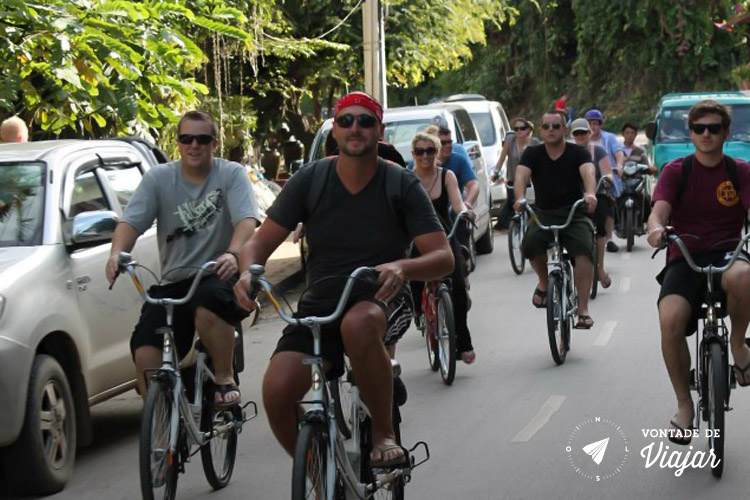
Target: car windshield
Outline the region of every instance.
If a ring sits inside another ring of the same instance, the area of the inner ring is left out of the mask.
[[[494,145],[496,142],[496,135],[491,116],[489,112],[485,113],[470,113],[470,116],[479,134],[481,144],[486,147]]]
[[[0,247],[9,246],[32,246],[41,244],[42,240],[43,215],[46,171],[44,164],[36,163],[10,163],[0,165]]]
[[[386,122],[385,132],[384,137],[385,141],[393,145],[405,159],[408,162],[412,160],[411,147],[411,142],[416,134],[423,131],[431,124],[431,120],[428,118],[414,120]]]
[[[676,107],[664,108],[659,118],[657,142],[662,143],[691,143],[688,127],[688,117],[690,106],[685,106],[681,107]],[[725,105],[731,116],[730,135],[727,140],[730,141],[743,141],[750,142],[750,105]]]

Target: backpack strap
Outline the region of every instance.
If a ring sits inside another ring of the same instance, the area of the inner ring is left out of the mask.
[[[334,168],[338,158],[337,156],[331,156],[319,160],[303,168],[310,168],[312,179],[306,202],[307,214],[307,219],[309,219],[320,201],[324,189],[331,174],[332,169]]]
[[[682,166],[682,174],[679,185],[678,190],[678,194],[677,199],[680,203],[687,188],[692,169],[692,163],[693,155],[689,155],[683,159]]]
[[[740,190],[741,188],[739,180],[738,168],[737,164],[734,159],[728,156],[725,156],[726,166],[729,177],[737,194],[738,198],[740,195]],[[740,203],[742,203],[741,196],[740,198]]]
[[[406,233],[407,231],[404,208],[403,205],[403,192],[405,181],[406,169],[394,163],[378,157],[379,168],[385,168],[385,189],[390,211],[392,216]]]

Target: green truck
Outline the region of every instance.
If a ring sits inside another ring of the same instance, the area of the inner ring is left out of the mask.
[[[725,154],[750,161],[750,92],[744,91],[735,92],[666,93],[660,100],[655,121],[646,125],[646,134],[649,140],[646,150],[651,162],[658,167],[659,174],[664,166],[672,160],[693,154],[694,146],[690,138],[687,121],[690,108],[696,103],[703,100],[715,100],[728,108],[732,118],[730,130],[731,133],[724,145]]]

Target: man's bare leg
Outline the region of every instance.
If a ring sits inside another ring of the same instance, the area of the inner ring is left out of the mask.
[[[578,293],[578,315],[589,315],[588,305],[589,295],[592,286],[593,276],[593,264],[588,256],[577,256],[575,259],[574,280]]]
[[[735,366],[743,368],[750,366],[750,350],[745,343],[746,330],[750,321],[750,264],[743,261],[736,261],[734,265],[722,275],[722,287],[727,296],[727,311],[730,317],[731,323],[730,345]],[[739,370],[735,370],[738,380],[738,384],[750,384],[750,371],[738,374]]]
[[[195,317],[195,327],[212,360],[214,366],[217,385],[224,385],[235,384],[232,364],[234,347],[234,326],[229,324],[214,313],[203,307],[197,307]],[[225,394],[223,400],[219,400],[220,394],[216,395],[215,403],[232,403],[239,402],[240,396],[239,391],[230,391]]]
[[[144,375],[146,371],[160,368],[162,363],[162,349],[149,345],[144,345],[136,349],[134,357],[136,372],[136,380],[137,388],[144,402],[147,394],[147,381]]]
[[[659,316],[661,331],[661,342],[663,358],[677,399],[678,409],[673,421],[686,430],[692,425],[694,417],[694,409],[689,384],[691,358],[685,334],[691,315],[691,306],[685,298],[677,295],[667,295],[659,301]]]

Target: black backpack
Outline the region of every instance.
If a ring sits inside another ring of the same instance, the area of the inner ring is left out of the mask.
[[[405,181],[404,181],[406,169],[396,164],[378,157],[379,168],[385,168],[385,188],[391,214],[393,218],[406,233],[408,233],[406,226],[402,200]],[[319,203],[325,187],[334,171],[338,159],[337,155],[321,159],[302,168],[312,170],[311,174],[312,178],[310,189],[308,193],[306,205],[307,209],[307,219],[311,216]]]

